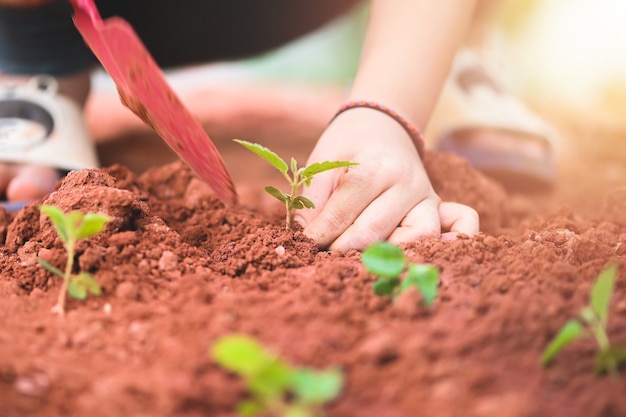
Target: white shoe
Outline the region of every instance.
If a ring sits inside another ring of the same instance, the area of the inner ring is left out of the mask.
[[[80,107],[69,98],[57,94],[57,84],[54,78],[46,76],[36,76],[23,85],[0,85],[0,162],[4,162],[50,166],[66,171],[87,168],[96,168],[98,164],[95,147],[87,130]]]

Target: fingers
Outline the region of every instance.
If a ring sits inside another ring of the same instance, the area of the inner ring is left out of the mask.
[[[0,164],[0,196],[6,196],[6,190],[11,179],[13,175],[12,172],[11,165],[5,164]]]
[[[404,243],[418,240],[424,238],[436,238],[440,236],[441,230],[441,225],[438,210],[439,200],[436,198],[429,198],[422,201],[409,211],[399,225],[393,231],[387,239],[390,243]]]
[[[437,197],[428,197],[419,203],[402,218],[402,212],[392,209],[398,206],[398,199],[393,192],[387,192],[369,205],[346,231],[330,244],[330,249],[344,251],[351,249],[363,250],[372,243],[384,240],[397,244],[411,242],[426,238],[440,238],[446,240],[454,240],[458,234],[475,235],[479,230],[479,216],[475,210],[463,204],[449,202],[441,203]],[[395,219],[402,219],[398,227],[394,226],[400,221]]]
[[[371,177],[365,176],[361,170],[354,170],[343,176],[340,184],[336,187],[332,184],[320,184],[325,191],[312,190],[314,194],[306,195],[313,200],[318,208],[316,212],[308,213],[310,220],[304,217],[305,213],[300,213],[297,218],[305,228],[305,233],[324,248],[328,247],[353,224],[367,206],[378,197],[381,187],[374,184]],[[325,202],[323,193],[327,193]]]
[[[316,176],[310,187],[305,189],[302,195],[314,202],[315,206],[313,209],[299,210],[294,214],[294,220],[305,228],[307,228],[319,214],[326,205],[333,190],[336,188],[334,184],[336,183],[335,176],[338,174],[334,172],[326,172]]]
[[[444,202],[439,207],[439,215],[441,222],[442,229],[449,232],[448,234],[458,234],[460,233],[472,236],[479,232],[479,214],[472,208],[465,205],[453,202]]]
[[[9,175],[13,175],[6,186],[6,197],[8,201],[23,201],[37,199],[52,191],[56,183],[60,178],[60,174],[55,168],[40,166],[26,165],[24,166],[15,166],[15,168],[10,170]],[[0,178],[0,186],[2,180]]]
[[[375,242],[387,239],[397,226],[407,214],[406,209],[415,203],[407,199],[407,195],[401,187],[392,187],[379,196],[367,206],[350,226],[330,245],[330,249],[345,251],[352,248],[361,250]],[[419,210],[414,209],[416,213],[421,211],[423,220],[414,230],[417,234],[428,235],[438,235],[440,229],[436,204],[436,200],[426,199],[416,206]]]

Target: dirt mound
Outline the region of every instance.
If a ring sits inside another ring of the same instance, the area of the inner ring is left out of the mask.
[[[590,285],[606,264],[617,263],[620,268],[608,331],[613,341],[626,344],[626,188],[611,188],[593,210],[566,207],[562,192],[542,197],[513,196],[457,158],[431,153],[426,163],[440,196],[472,205],[481,213],[483,234],[454,241],[426,240],[405,245],[406,255],[414,262],[430,262],[442,270],[440,294],[432,309],[423,308],[415,292],[402,297],[396,303],[374,296],[371,287],[374,278],[363,269],[358,251],[345,254],[323,252],[299,230],[285,231],[283,220],[275,211],[238,207],[226,208],[179,161],[136,176],[122,166],[71,173],[43,203],[58,205],[61,209],[104,212],[113,218],[103,233],[80,243],[76,249],[79,268],[93,274],[103,289],[103,296],[69,302],[66,318],[50,314],[61,282],[37,264],[38,256],[55,265],[63,265],[66,254],[48,219],[39,212],[36,201],[16,214],[0,213],[0,416],[232,416],[234,405],[244,394],[241,382],[218,367],[209,356],[209,348],[216,337],[235,332],[254,336],[295,364],[322,367],[338,364],[346,374],[346,385],[338,401],[327,408],[331,416],[550,416],[626,416],[625,379],[597,378],[593,373],[595,348],[591,339],[570,346],[546,370],[539,365],[540,353],[559,328],[587,302]],[[247,194],[247,207],[255,194]]]

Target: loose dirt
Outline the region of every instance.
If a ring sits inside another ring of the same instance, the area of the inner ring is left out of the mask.
[[[540,353],[562,324],[586,303],[591,283],[609,262],[620,266],[608,331],[614,342],[626,345],[626,165],[614,134],[601,138],[610,151],[599,151],[596,138],[578,142],[560,165],[560,180],[555,192],[538,196],[508,194],[503,188],[451,155],[428,154],[427,164],[440,195],[473,205],[482,215],[482,234],[453,241],[424,240],[404,246],[411,261],[432,263],[441,269],[440,295],[432,309],[422,308],[417,293],[404,294],[395,304],[372,294],[373,277],[362,268],[359,252],[331,253],[319,250],[300,230],[284,231],[280,210],[260,187],[275,179],[271,171],[235,145],[221,146],[240,191],[241,205],[227,209],[180,161],[160,165],[139,175],[119,164],[100,170],[72,172],[43,202],[66,210],[101,211],[114,217],[103,233],[78,244],[77,265],[93,274],[103,289],[103,295],[81,302],[70,300],[65,318],[50,314],[61,282],[37,264],[38,257],[61,267],[65,253],[49,222],[37,209],[40,200],[13,214],[0,212],[0,416],[231,416],[234,404],[245,395],[241,381],[216,366],[208,352],[216,337],[233,333],[249,334],[294,364],[316,367],[341,366],[347,381],[340,398],[327,409],[330,416],[549,417],[626,416],[626,374],[617,380],[593,375],[595,343],[586,339],[567,348],[547,370],[539,366]],[[306,154],[307,148],[293,142],[272,143],[250,136],[285,156]]]

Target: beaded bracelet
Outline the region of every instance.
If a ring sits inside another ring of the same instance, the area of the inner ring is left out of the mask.
[[[331,120],[333,120],[342,113],[353,108],[365,107],[380,111],[389,116],[399,123],[409,135],[416,147],[419,155],[423,158],[425,150],[425,146],[423,137],[417,128],[404,117],[399,114],[394,110],[384,105],[372,101],[360,100],[351,101],[344,104],[339,108]]]

